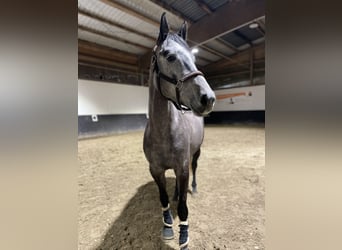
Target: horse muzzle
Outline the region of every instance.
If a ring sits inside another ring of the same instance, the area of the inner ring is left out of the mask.
[[[200,116],[205,116],[207,115],[213,110],[216,99],[215,95],[213,92],[209,94],[204,94],[200,96],[200,105],[197,105],[191,106],[192,111],[197,115]]]
[[[216,99],[214,95],[210,95],[204,94],[203,96],[202,94],[200,101],[202,105],[203,108],[204,106],[204,112],[211,112],[214,106],[215,102]]]

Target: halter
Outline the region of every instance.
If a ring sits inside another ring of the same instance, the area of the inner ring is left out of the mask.
[[[185,111],[189,111],[192,110],[184,105],[183,104],[183,108],[180,99],[180,92],[183,87],[183,83],[190,79],[200,75],[203,76],[205,75],[202,72],[197,70],[184,75],[183,77],[179,79],[171,78],[161,72],[160,71],[157,62],[156,50],[157,46],[155,46],[153,50],[152,60],[153,70],[154,71],[155,71],[157,75],[157,86],[159,91],[161,95],[172,102],[176,108],[182,112],[184,115]],[[175,85],[176,95],[176,102],[171,99],[164,96],[161,90],[160,83],[160,79],[162,79],[174,85]]]

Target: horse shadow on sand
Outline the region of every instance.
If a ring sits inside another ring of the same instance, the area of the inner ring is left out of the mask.
[[[103,241],[98,246],[95,250],[144,249],[156,249],[169,250],[178,249],[172,247],[161,239],[162,219],[162,213],[159,198],[159,194],[157,186],[154,181],[151,181],[146,184],[138,188],[137,192],[129,201],[119,217],[114,221],[106,233]],[[171,201],[175,186],[175,178],[167,178],[167,191],[169,195],[170,203],[174,219],[177,214],[176,210],[177,202]],[[170,241],[178,242],[178,232],[175,226],[174,227],[175,238]]]

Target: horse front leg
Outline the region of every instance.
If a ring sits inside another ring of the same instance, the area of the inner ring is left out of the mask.
[[[151,174],[157,185],[159,190],[160,200],[162,207],[163,224],[162,235],[163,239],[167,240],[169,239],[173,239],[174,237],[173,228],[172,230],[173,219],[170,208],[168,195],[166,189],[166,185],[165,172],[164,170],[157,167],[150,166],[150,170]]]
[[[179,245],[181,250],[185,250],[188,249],[189,238],[188,233],[188,224],[187,217],[188,219],[187,197],[187,193],[189,181],[189,170],[188,166],[177,171],[177,177],[176,175],[177,180],[179,195],[178,207],[177,210],[180,221],[179,227],[180,227]]]

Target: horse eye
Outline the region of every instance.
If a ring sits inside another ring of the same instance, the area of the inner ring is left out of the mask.
[[[175,55],[171,55],[166,58],[168,62],[174,62],[176,60],[176,56]]]

